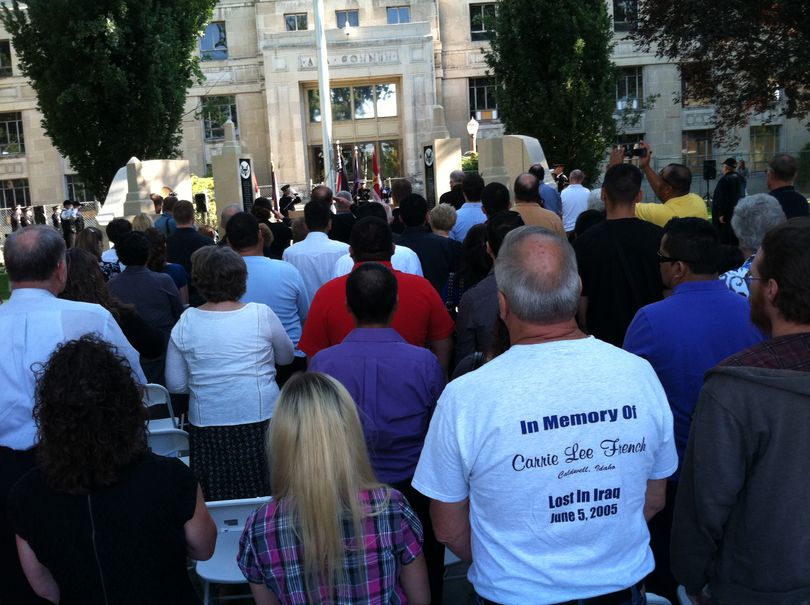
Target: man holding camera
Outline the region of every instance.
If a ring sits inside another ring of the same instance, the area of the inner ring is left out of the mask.
[[[639,156],[639,166],[643,171],[651,187],[662,203],[638,203],[635,207],[635,213],[638,218],[651,222],[663,228],[671,218],[695,217],[708,220],[708,214],[705,202],[699,195],[690,192],[692,179],[691,169],[682,164],[670,163],[659,172],[655,172],[650,164],[652,153],[651,147],[642,140],[638,145],[639,149],[646,153]]]

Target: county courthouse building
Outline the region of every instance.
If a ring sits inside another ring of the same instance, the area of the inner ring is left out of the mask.
[[[482,50],[488,47],[487,17],[495,12],[498,3],[461,0],[324,0],[334,139],[339,140],[351,174],[351,154],[354,147],[361,151],[363,176],[370,176],[371,149],[376,148],[384,177],[409,177],[419,186],[422,180],[421,148],[431,138],[433,105],[443,105],[450,135],[461,139],[463,152],[471,147],[466,125],[472,116],[480,123],[479,139],[502,134],[492,77],[488,75]],[[205,82],[189,90],[181,149],[195,175],[210,175],[212,159],[223,146],[225,119],[232,118],[243,150],[252,155],[259,184],[269,184],[271,158],[279,180],[303,189],[322,178],[321,102],[318,92],[313,9],[310,0],[220,0],[198,46]],[[607,9],[613,14],[616,40],[614,60],[622,71],[615,88],[617,115],[628,109],[639,114],[634,126],[626,129],[621,142],[631,143],[644,138],[654,147],[656,162],[685,161],[700,171],[704,157],[724,158],[730,152],[712,147],[711,126],[712,108],[689,96],[676,65],[636,51],[626,38],[637,0],[609,0]],[[21,73],[9,34],[0,33],[0,208],[20,204],[48,204],[69,198],[87,202],[89,195],[65,158],[60,156],[42,130],[34,92]],[[740,134],[740,143],[732,154],[747,161],[754,176],[775,151],[797,152],[810,138],[798,121],[779,119],[767,124],[755,118]],[[657,97],[653,105],[644,107],[648,97]]]

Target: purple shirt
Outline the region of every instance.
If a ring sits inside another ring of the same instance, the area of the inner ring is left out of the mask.
[[[357,404],[372,465],[379,481],[387,483],[406,481],[412,477],[422,449],[432,412],[445,385],[445,377],[436,357],[430,350],[409,344],[393,328],[357,328],[348,334],[342,343],[322,350],[312,358],[308,370],[327,373],[343,384]]]

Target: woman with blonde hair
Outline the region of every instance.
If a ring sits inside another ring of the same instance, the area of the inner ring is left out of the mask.
[[[134,231],[145,231],[150,228],[154,226],[152,218],[146,213],[142,212],[132,218],[132,227]]]
[[[324,374],[310,372],[296,375],[287,382],[278,399],[268,438],[273,500],[250,515],[240,542],[238,562],[251,587],[257,605],[321,603],[338,605],[407,603],[418,605],[431,602],[422,548],[422,526],[402,493],[380,484],[375,478],[369,460],[356,406],[342,384]]]

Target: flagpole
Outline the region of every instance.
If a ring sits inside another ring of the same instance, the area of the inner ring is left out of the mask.
[[[325,184],[334,190],[335,174],[332,152],[332,114],[328,64],[327,44],[323,20],[324,6],[323,0],[313,0],[313,4],[316,45],[320,102],[320,107],[322,131],[322,152],[323,156]]]

